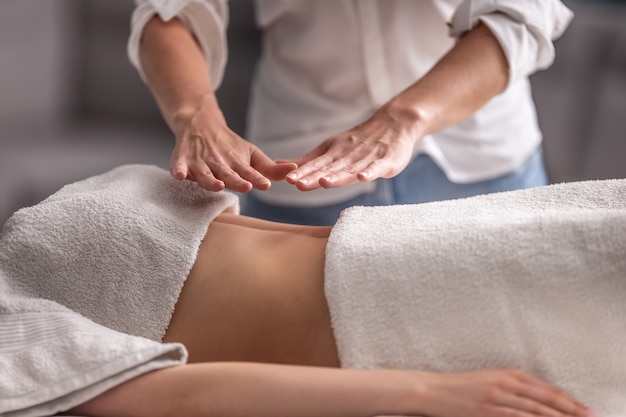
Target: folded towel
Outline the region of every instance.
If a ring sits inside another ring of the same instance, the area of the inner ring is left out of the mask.
[[[183,345],[158,343],[164,335],[184,281],[194,263],[200,243],[210,223],[222,210],[238,211],[238,199],[234,194],[209,192],[188,181],[176,181],[164,170],[153,166],[129,165],[67,186],[37,205],[17,211],[5,224],[0,234],[0,415],[13,417],[46,416],[79,404],[127,380],[152,370],[184,363],[187,355]]]
[[[624,417],[626,413],[626,196],[626,180],[606,180],[564,184],[428,204],[370,208],[356,207],[345,210],[332,230],[326,252],[325,287],[342,366],[352,368],[414,368],[442,372],[456,372],[490,368],[513,367],[525,370],[563,388],[590,406],[603,417]]]
[[[143,338],[123,334],[101,326],[51,301],[25,298],[4,292],[0,297],[0,415],[7,417],[29,417],[50,416],[78,405],[124,382],[147,372],[185,363],[187,356],[185,348],[179,344],[162,344]]]
[[[192,182],[175,180],[164,169],[146,165],[127,165],[66,186],[37,205],[20,210],[11,216],[0,233],[0,268],[9,279],[8,284],[21,294],[54,300],[106,327],[122,332],[160,341],[164,335],[183,283],[195,262],[199,246],[212,220],[225,209],[238,210],[238,199],[233,193],[210,193]]]

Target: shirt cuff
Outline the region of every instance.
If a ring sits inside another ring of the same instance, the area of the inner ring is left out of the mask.
[[[203,51],[206,59],[213,89],[218,89],[222,82],[228,54],[226,35],[226,31],[228,19],[228,9],[225,3],[220,1],[212,2],[193,0],[174,2],[166,2],[155,0],[139,1],[131,17],[131,31],[127,45],[127,54],[131,64],[135,67],[143,81],[147,82],[140,60],[140,46],[143,29],[153,16],[158,14],[163,21],[168,21],[175,17],[179,18],[192,33]]]
[[[464,0],[452,16],[450,35],[456,37],[472,29],[481,21],[488,26],[502,47],[509,65],[509,84],[550,66],[554,60],[555,56],[553,41],[561,36],[573,18],[573,12],[560,1],[556,0],[529,0],[521,2],[517,0]]]

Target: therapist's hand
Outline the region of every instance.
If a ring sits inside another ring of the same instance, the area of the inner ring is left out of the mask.
[[[390,103],[384,106],[367,120],[351,129],[328,138],[313,150],[293,161],[299,166],[287,175],[286,180],[302,191],[306,191],[322,188],[331,188],[349,185],[359,181],[366,182],[381,178],[391,178],[400,173],[410,162],[416,141],[422,136],[419,119],[416,115],[405,109],[400,111]]]
[[[344,186],[359,181],[370,181],[380,177],[387,178],[395,176],[405,168],[410,160],[415,142],[424,136],[437,132],[461,122],[506,88],[509,75],[508,61],[499,41],[485,24],[481,23],[463,35],[454,46],[435,66],[380,109],[369,119],[362,124],[328,139],[312,151],[294,161],[300,166],[287,176],[287,180],[301,190]]]
[[[237,192],[247,192],[252,189],[267,190],[273,180],[282,180],[288,172],[296,168],[295,164],[280,164],[273,161],[257,148],[239,136],[228,127],[214,93],[206,58],[194,36],[183,22],[177,18],[165,21],[156,15],[145,25],[140,46],[140,60],[149,86],[166,122],[175,135],[176,143],[170,161],[170,170],[173,176],[180,180],[188,179],[211,191],[231,190]]]
[[[272,160],[256,147],[232,131],[221,117],[201,111],[183,112],[176,113],[173,124],[176,137],[176,144],[171,156],[170,163],[171,175],[180,180],[187,179],[195,181],[202,187],[211,191],[219,191],[227,189],[237,192],[247,192],[253,189],[266,190],[270,188],[272,181],[284,180],[286,174],[296,168],[295,164],[290,162],[278,163]]]

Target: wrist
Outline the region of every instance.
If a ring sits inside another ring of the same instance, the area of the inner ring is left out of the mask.
[[[427,383],[427,376],[423,372],[402,370],[382,370],[380,381],[385,381],[387,390],[389,394],[385,396],[385,401],[381,408],[386,414],[391,413],[401,415],[422,415],[424,408],[424,395]]]
[[[393,121],[394,125],[399,127],[399,129],[406,132],[417,141],[422,137],[428,133],[428,127],[433,117],[432,113],[425,108],[410,100],[401,94],[395,97],[383,106],[384,111]]]
[[[215,95],[211,93],[203,93],[205,94],[200,94],[189,97],[179,103],[177,103],[175,107],[170,110],[170,116],[174,121],[181,120],[188,120],[198,113],[205,112],[212,115],[218,115],[222,116],[222,113],[217,102]]]
[[[205,94],[194,98],[181,104],[169,115],[172,122],[172,128],[177,136],[184,130],[199,128],[207,128],[207,120],[209,125],[225,125],[225,119],[214,94]]]

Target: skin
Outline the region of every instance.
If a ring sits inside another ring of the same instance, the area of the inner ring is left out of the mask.
[[[283,225],[225,213],[212,223],[200,248],[196,263],[186,281],[163,342],[184,342],[190,353],[190,364],[152,372],[129,381],[70,411],[77,414],[96,417],[221,416],[360,417],[382,415],[421,415],[431,417],[468,417],[593,416],[589,410],[558,388],[518,370],[500,369],[454,374],[441,374],[416,370],[358,370],[336,369],[339,361],[323,287],[324,252],[330,228]]]
[[[447,54],[425,75],[384,105],[369,118],[353,128],[330,137],[308,153],[293,161],[272,161],[262,151],[233,132],[227,125],[212,88],[206,60],[194,37],[177,18],[164,22],[156,16],[143,29],[140,59],[151,91],[176,139],[170,162],[171,172],[174,178],[194,180],[208,190],[219,191],[225,188],[239,192],[247,192],[252,189],[267,190],[273,181],[285,179],[302,191],[343,186],[359,181],[368,181],[396,176],[408,165],[415,143],[424,136],[458,123],[480,108],[490,99],[504,90],[508,81],[508,64],[502,48],[487,26],[480,24],[465,34]]]

